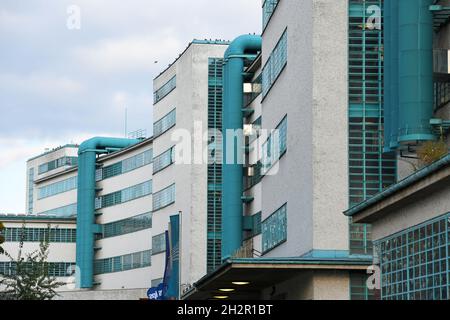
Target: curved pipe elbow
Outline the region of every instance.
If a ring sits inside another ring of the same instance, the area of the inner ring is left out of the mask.
[[[107,148],[125,148],[140,142],[140,140],[136,139],[117,138],[97,137],[89,139],[80,144],[78,152],[80,154],[88,150],[100,149]]]
[[[241,55],[249,51],[253,52],[260,51],[262,46],[262,37],[258,35],[242,35],[233,40],[229,46],[224,55],[225,59],[227,59],[233,55]]]

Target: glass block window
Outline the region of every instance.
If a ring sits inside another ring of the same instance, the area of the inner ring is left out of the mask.
[[[155,255],[160,253],[165,252],[166,248],[166,240],[165,233],[162,233],[158,235],[152,237],[152,254]]]
[[[36,214],[40,216],[63,217],[72,217],[76,216],[77,212],[77,204],[75,203],[76,204],[72,204],[65,206],[56,208],[46,211],[38,213]]]
[[[273,249],[287,240],[287,204],[285,204],[265,220],[261,223],[262,241],[262,249],[264,254]]]
[[[153,211],[155,211],[163,208],[175,202],[175,184],[172,184],[172,185],[164,189],[153,194]]]
[[[266,28],[271,18],[277,7],[280,0],[265,0],[263,4],[263,30]]]
[[[261,171],[263,175],[267,173],[272,167],[284,154],[287,150],[287,116],[285,116],[275,130],[271,134],[266,142],[262,145],[263,151],[263,158]]]
[[[174,109],[171,111],[162,118],[154,123],[153,126],[153,134],[154,138],[155,138],[163,134],[176,125],[176,109]]]
[[[43,164],[38,167],[38,174],[40,175],[59,168],[61,167],[68,166],[77,166],[78,164],[78,158],[76,157],[72,157],[66,156]]]
[[[27,198],[28,204],[28,214],[32,214],[33,213],[34,195],[34,172],[35,172],[34,168],[29,168],[28,173],[28,200]]]
[[[96,198],[96,202],[95,205],[96,209],[108,207],[116,205],[137,199],[152,194],[152,180],[140,184],[112,193]]]
[[[222,228],[222,166],[221,162],[216,160],[221,157],[222,152],[221,147],[221,137],[215,134],[210,134],[208,147],[211,156],[208,160],[208,165],[207,170],[208,175],[207,180],[208,184],[207,201],[207,273],[211,273],[222,264],[221,248]],[[222,131],[223,89],[223,59],[219,58],[210,58],[208,61],[208,127],[213,133],[216,129]]]
[[[174,76],[165,84],[160,88],[154,92],[154,102],[155,104],[160,101],[176,88],[176,76]]]
[[[383,0],[364,1],[356,0],[349,0],[349,72],[349,183],[349,207],[352,207],[372,197],[397,181],[396,157],[394,153],[383,153],[384,120],[383,87],[384,82],[383,73],[384,69],[383,60],[383,30],[364,28],[370,15],[367,10],[372,5],[383,8]],[[354,225],[350,218],[350,252],[357,254],[371,254],[372,250],[370,227],[362,225]]]
[[[170,149],[161,154],[157,156],[153,159],[153,174],[157,174],[156,173],[161,171],[168,167],[172,164],[174,163],[174,155],[175,147],[171,147]]]
[[[151,250],[144,251],[103,259],[99,259],[94,261],[94,274],[98,275],[99,274],[111,273],[124,271],[141,268],[147,267],[151,266]]]
[[[450,284],[449,280],[450,272],[450,213],[398,233],[376,242],[375,246],[381,269],[381,298],[385,300],[445,300],[449,299]]]
[[[72,243],[76,242],[76,229],[72,228],[30,228],[19,228],[6,228],[2,231],[0,231],[0,235],[3,235],[7,242],[19,242],[22,240],[25,242],[40,242],[48,239],[49,242],[56,243]]]
[[[152,226],[152,213],[150,212],[144,214],[106,224],[103,225],[103,238],[106,238],[118,236],[135,232],[151,228]]]
[[[278,43],[270,55],[262,71],[262,91],[263,97],[265,97],[278,78],[280,74],[283,70],[287,63],[287,30],[285,30]]]
[[[39,188],[38,191],[38,200],[46,198],[73,190],[77,188],[77,178],[76,176],[64,180],[59,182],[54,183],[44,187]]]
[[[48,270],[48,277],[68,277],[72,275],[72,271],[75,265],[75,262],[47,262]],[[16,272],[17,264],[14,262],[0,262],[0,274],[5,275],[14,275]],[[26,264],[25,268],[29,267]]]
[[[367,273],[355,272],[350,272],[350,300],[376,300],[376,290],[369,290],[367,286],[367,281],[369,276]]]
[[[144,166],[149,165],[152,161],[153,155],[153,151],[154,150],[150,149],[122,161],[116,163],[96,170],[96,181],[100,181],[106,179],[126,173]]]

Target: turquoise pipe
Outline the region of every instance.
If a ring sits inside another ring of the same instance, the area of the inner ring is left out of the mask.
[[[222,177],[223,181],[222,200],[222,259],[225,260],[231,257],[235,251],[241,247],[242,243],[242,239],[243,227],[242,223],[243,209],[242,197],[243,193],[243,167],[241,159],[243,150],[242,128],[243,130],[243,105],[244,61],[246,56],[258,53],[261,49],[262,43],[261,37],[256,35],[242,35],[235,39],[229,46],[224,55],[223,111],[223,122],[222,126],[223,142],[223,154]],[[240,137],[234,138],[234,141],[228,141],[227,136],[227,130],[233,130],[233,132],[240,132]],[[233,161],[227,161],[227,157],[231,152],[234,154]]]
[[[390,107],[389,111],[390,117],[390,131],[389,146],[391,150],[396,150],[398,147],[398,131],[399,125],[398,121],[399,115],[399,30],[398,26],[399,8],[399,4],[398,0],[388,0],[389,4],[389,9],[386,7],[389,12],[390,18],[390,48],[387,49],[391,52],[390,59],[390,69],[386,70],[390,76],[390,86],[389,93],[391,95],[386,98],[390,100]]]
[[[390,143],[391,139],[392,129],[390,118],[392,105],[391,104],[391,70],[392,66],[391,33],[392,28],[391,19],[391,12],[390,8],[392,0],[384,0],[384,25],[383,29],[384,45],[384,95],[383,103],[384,119],[384,152],[391,152]]]
[[[433,4],[433,0],[398,0],[399,8],[398,22],[399,30],[399,96],[398,139],[399,143],[407,144],[435,139],[430,125],[430,121],[433,111],[433,17],[429,7]]]
[[[95,174],[96,170],[96,157],[98,153],[102,153],[110,148],[124,148],[140,142],[140,140],[131,139],[95,137],[84,142],[79,146],[78,155],[78,179],[77,202],[77,219],[76,244],[77,288],[93,288],[94,246],[94,234],[97,230],[95,223],[95,208],[96,186]]]

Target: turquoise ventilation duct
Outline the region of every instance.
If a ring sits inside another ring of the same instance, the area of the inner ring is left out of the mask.
[[[435,140],[430,123],[433,111],[433,17],[430,8],[434,0],[399,0],[398,14],[399,78],[398,143],[403,144],[414,143],[418,141]]]
[[[116,138],[104,138],[96,137],[83,142],[80,146],[78,152],[78,180],[77,203],[77,219],[76,244],[77,288],[93,288],[94,244],[94,234],[101,233],[101,229],[95,223],[95,216],[96,178],[95,180],[96,164],[96,154],[108,153],[108,150],[121,149],[136,144],[141,140]]]
[[[241,159],[244,147],[242,138],[243,120],[243,106],[244,62],[245,58],[252,56],[261,51],[262,41],[261,37],[256,35],[242,35],[235,39],[229,46],[224,56],[223,108],[222,130],[223,138],[223,154],[222,177],[223,181],[222,204],[222,259],[225,260],[231,257],[233,253],[241,247],[243,228],[242,222],[243,216],[243,205],[242,201],[243,191],[243,167]],[[234,141],[228,141],[227,136],[227,130],[240,130],[242,136],[233,138]],[[231,152],[233,155],[233,162],[227,164],[227,156],[231,157]],[[229,143],[231,149],[227,149]]]

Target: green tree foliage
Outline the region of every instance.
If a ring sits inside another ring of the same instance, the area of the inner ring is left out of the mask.
[[[52,300],[57,294],[55,290],[66,283],[58,282],[56,278],[49,276],[49,264],[47,260],[49,252],[49,240],[50,228],[49,226],[45,236],[41,241],[39,245],[39,249],[32,252],[24,254],[23,250],[25,230],[25,225],[23,225],[17,258],[13,258],[9,253],[4,252],[12,264],[12,268],[9,273],[0,276],[0,286],[5,288],[3,292],[0,292],[0,299],[15,300]]]

